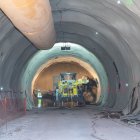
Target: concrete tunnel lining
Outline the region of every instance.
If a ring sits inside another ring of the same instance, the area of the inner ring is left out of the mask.
[[[89,76],[91,78],[97,79],[98,83],[97,94],[96,103],[99,104],[101,99],[100,97],[101,95],[101,85],[99,77],[97,73],[93,67],[89,64],[87,63],[89,62],[85,62],[82,60],[73,56],[69,56],[70,55],[66,56],[62,56],[56,57],[52,59],[49,60],[40,67],[36,73],[32,81],[32,87],[31,92],[33,95],[33,91],[35,86],[34,86],[36,82],[38,83],[39,81],[37,80],[40,80],[40,76],[45,70],[49,70],[53,65],[55,70],[55,68],[57,69],[58,67],[54,67],[58,64],[58,65],[60,64],[65,65],[65,63],[69,65],[72,63],[73,63],[78,66],[79,66],[79,68],[83,69],[89,73]],[[77,72],[74,70],[68,71],[64,71],[64,69],[60,69],[62,70],[61,73],[64,72]],[[88,76],[86,73],[81,73],[83,74],[80,78],[82,78],[82,76]],[[37,89],[35,90],[40,89],[42,90],[40,91],[45,91],[43,90],[37,86],[36,85]],[[48,80],[48,77],[44,78],[46,79],[47,78]],[[52,88],[53,91],[55,89],[53,88]],[[48,84],[47,81],[46,84]],[[76,74],[78,75],[79,73]],[[49,89],[51,90],[51,88]],[[76,77],[78,78],[77,76]]]
[[[107,106],[114,107],[114,109],[121,110],[127,105],[130,98],[133,87],[139,82],[140,78],[139,72],[140,68],[140,59],[139,55],[140,51],[139,46],[140,42],[139,38],[140,28],[140,21],[138,16],[132,13],[123,5],[117,5],[114,0],[111,1],[107,0],[104,2],[101,1],[81,0],[79,4],[79,0],[73,0],[69,1],[63,0],[59,1],[55,0],[50,0],[51,3],[55,26],[57,33],[57,42],[71,42],[79,44],[87,47],[91,51],[96,53],[100,59],[106,70],[109,81],[114,83],[111,87],[115,86],[117,82],[117,76],[115,76],[115,69],[113,65],[113,61],[117,67],[120,79],[124,84],[127,83],[130,85],[126,89],[124,94],[120,93],[120,91],[115,91],[115,96],[111,94],[108,99]],[[2,62],[0,66],[1,84],[5,89],[21,89],[19,84],[21,72],[27,64],[30,59],[37,51],[29,41],[19,32],[14,27],[2,12],[1,14],[0,22],[2,23],[0,29],[4,33],[0,35],[1,43],[0,49],[2,53]],[[98,32],[100,37],[96,37],[95,34],[96,30]],[[115,105],[114,102],[108,105],[112,100],[116,100]],[[12,66],[15,69],[11,69]]]
[[[128,41],[130,41],[130,37],[127,39],[127,32],[124,36],[124,31],[126,32],[133,29],[134,30],[136,31],[134,27],[133,28],[134,21],[137,22],[137,18],[136,20],[134,16],[130,20],[130,15],[127,10],[123,6],[124,10],[120,8],[122,7],[113,5],[107,2],[105,6],[104,3],[96,1],[95,0],[93,4],[90,0],[86,2],[82,1],[79,6],[78,1],[71,1],[69,2],[61,0],[58,4],[57,1],[51,1],[55,23],[59,23],[56,25],[56,29],[59,35],[59,33],[60,29],[62,33],[64,33],[81,34],[85,35],[85,37],[89,36],[88,37],[95,40],[96,39],[95,34],[94,36],[96,30],[97,31],[103,36],[98,38],[99,45],[100,43],[102,47],[104,46],[107,51],[113,57],[116,57],[116,55],[114,56],[114,51],[119,51],[118,56],[120,58],[119,53],[122,53],[123,57],[134,57],[131,49],[131,46],[128,46]],[[83,31],[74,25],[73,23],[77,23],[79,25],[83,25],[84,31]],[[123,26],[117,26],[116,24],[119,20]],[[70,24],[71,28],[64,24],[65,22]],[[86,27],[90,28],[86,34],[85,30]],[[105,8],[106,12],[100,12],[100,10]],[[130,62],[129,64],[127,61],[123,63],[126,64],[124,63],[128,64],[131,68]],[[117,61],[117,57],[113,59]],[[136,32],[131,32],[131,35]],[[122,27],[126,27],[124,28],[122,30]],[[110,47],[107,49],[108,45]],[[133,36],[131,39],[134,39]],[[66,30],[65,32],[65,28],[67,28]],[[120,9],[120,11],[117,10]],[[106,46],[103,45],[106,44]],[[118,21],[115,20],[117,19]],[[128,23],[129,20],[129,25]],[[134,43],[133,46],[135,45]],[[126,59],[128,58],[123,58]]]
[[[31,60],[30,60],[21,77],[21,85],[22,91],[26,91],[28,95],[27,100],[28,98],[28,109],[32,108],[33,99],[32,98],[32,85],[34,80],[36,76],[41,71],[46,67],[49,62],[49,60],[51,60],[57,57],[65,57],[69,56],[74,57],[78,59],[82,60],[86,63],[90,65],[94,68],[96,72],[99,77],[100,82],[101,86],[101,95],[98,102],[103,106],[106,102],[108,94],[108,79],[105,71],[102,64],[101,63],[94,54],[91,53],[79,45],[70,43],[71,50],[67,51],[62,51],[61,48],[63,45],[63,43],[57,43],[53,48],[47,51],[40,51],[33,56]]]
[[[112,2],[107,2],[105,3],[97,1],[91,2],[93,1],[82,1],[79,5],[79,1],[62,1],[64,0],[59,1],[51,1],[56,28],[58,39],[62,41],[65,40],[65,35],[67,41],[72,38],[73,35],[77,35],[77,38],[80,38],[82,36],[90,38],[92,40],[96,40],[100,46],[104,48],[111,57],[111,58],[115,63],[118,69],[121,83],[123,83],[123,88],[126,89],[122,92],[117,91],[116,104],[116,108],[124,108],[128,102],[133,88],[137,83],[140,79],[138,75],[139,67],[139,63],[137,58],[135,53],[139,53],[133,51],[131,45],[137,47],[136,43],[132,44],[130,40],[130,36],[136,33],[135,29],[138,21],[136,17],[132,14],[124,7],[112,4]],[[99,31],[100,37],[96,39],[95,34],[96,31]],[[116,19],[124,26],[117,25],[113,23],[118,23]],[[129,88],[125,87],[125,83],[129,85]],[[100,10],[104,10],[105,8],[105,12],[100,12]],[[82,24],[83,29],[79,28]],[[129,33],[130,30],[134,32]],[[125,26],[127,28],[121,28]],[[134,39],[132,36],[131,40]],[[137,36],[135,39],[138,39]],[[135,27],[132,25],[136,25]],[[84,46],[86,45],[80,44]],[[125,101],[122,99],[126,99]]]

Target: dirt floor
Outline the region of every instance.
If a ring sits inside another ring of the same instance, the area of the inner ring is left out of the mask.
[[[68,109],[58,110],[59,109],[49,110],[43,110],[38,112],[36,111],[30,112],[25,116],[12,121],[7,123],[7,125],[2,126],[0,129],[0,140],[140,140],[140,127],[138,126],[125,124],[118,119],[113,119],[105,117],[104,117],[96,111],[92,109],[82,109],[82,108],[78,110],[76,109],[72,110]]]

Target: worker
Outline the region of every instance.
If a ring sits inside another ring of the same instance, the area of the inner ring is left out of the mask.
[[[40,90],[39,89],[37,93],[38,103],[38,108],[41,108],[42,106],[42,94]]]
[[[55,95],[56,97],[55,96],[56,101],[59,101],[59,88],[57,86],[56,89]]]

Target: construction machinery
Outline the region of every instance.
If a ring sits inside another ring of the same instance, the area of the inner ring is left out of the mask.
[[[60,81],[58,83],[58,87],[56,89],[56,101],[60,103],[62,104],[60,105],[64,106],[65,103],[69,103],[73,105],[72,106],[78,105],[78,103],[82,100],[80,99],[84,97],[79,95],[83,93],[81,92],[80,91],[80,85],[81,87],[84,82],[85,84],[89,81],[79,80],[81,79],[77,80],[76,75],[78,74],[74,73],[61,73],[60,76]]]
[[[64,73],[60,73],[58,82],[56,84],[56,88],[55,90],[50,92],[51,91],[46,92],[45,90],[44,94],[42,91],[42,100],[50,100],[54,106],[63,107],[72,107],[76,106],[83,105],[86,103],[93,103],[95,98],[93,92],[92,88],[93,90],[94,85],[92,81],[96,81],[91,79],[90,80],[87,76],[83,76],[81,79],[77,79],[77,73],[70,73],[66,72]],[[37,93],[38,92],[34,91],[34,94],[37,98]],[[96,88],[97,90],[97,87]]]

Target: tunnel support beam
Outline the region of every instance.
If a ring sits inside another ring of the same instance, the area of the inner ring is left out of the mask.
[[[0,7],[2,10],[9,18],[16,27],[17,28],[38,48],[41,49],[47,49],[53,46],[53,45],[55,41],[55,32],[54,27],[51,10],[51,6],[50,5],[49,0],[0,0]]]

